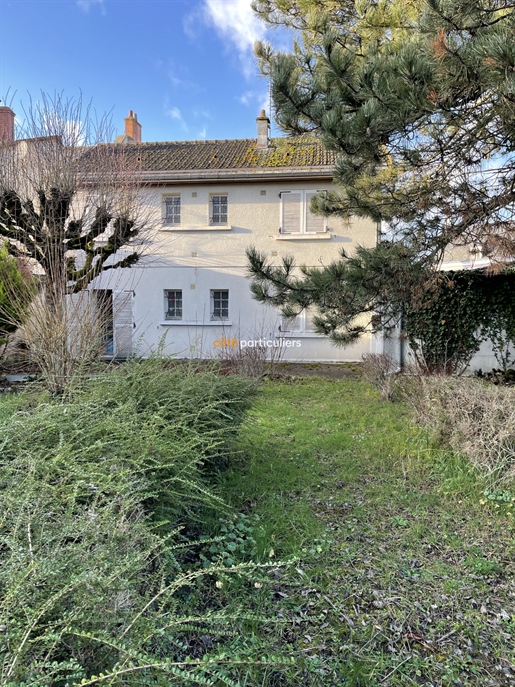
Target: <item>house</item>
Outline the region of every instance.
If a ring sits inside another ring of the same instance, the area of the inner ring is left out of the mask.
[[[401,366],[408,352],[401,336],[364,337],[352,347],[338,348],[313,331],[309,313],[304,312],[293,321],[285,321],[278,312],[253,300],[247,279],[245,249],[253,245],[274,261],[293,254],[298,265],[319,266],[335,260],[343,246],[348,254],[357,245],[374,246],[379,228],[366,219],[321,218],[310,213],[311,195],[331,188],[335,157],[314,138],[269,138],[269,121],[263,110],[257,120],[256,139],[144,143],[138,116],[131,111],[125,121],[125,133],[108,146],[110,152],[122,151],[130,159],[129,170],[139,169],[141,206],[149,221],[152,236],[147,236],[146,254],[136,267],[104,271],[90,286],[90,291],[76,294],[78,313],[86,313],[83,294],[91,294],[94,304],[92,319],[97,324],[100,311],[105,328],[105,356],[123,358],[136,353],[145,356],[158,349],[176,357],[207,358],[229,355],[234,349],[266,348],[270,355],[288,360],[333,362],[359,360],[365,352],[385,352]],[[0,106],[0,141],[8,159],[29,167],[33,156],[63,145],[57,136],[14,141],[14,111]],[[464,250],[464,254],[450,253],[442,269],[468,269],[487,265],[490,260]],[[472,362],[472,369],[497,367],[490,343],[485,343]],[[71,315],[74,322],[81,322],[81,315]]]
[[[373,246],[376,240],[377,226],[369,220],[357,218],[346,221],[336,218],[321,218],[310,212],[312,194],[331,188],[335,157],[313,138],[269,138],[270,121],[263,110],[257,119],[256,139],[204,140],[177,142],[141,142],[141,126],[132,110],[125,121],[125,132],[114,144],[123,146],[140,166],[144,186],[142,201],[147,207],[153,229],[153,236],[148,253],[136,267],[103,273],[93,284],[99,298],[113,298],[113,342],[109,351],[121,358],[135,352],[144,356],[159,348],[166,354],[187,358],[209,358],[221,356],[227,348],[265,346],[285,360],[300,361],[354,361],[373,349],[375,341],[366,337],[348,349],[337,348],[326,338],[313,332],[308,312],[292,321],[285,322],[276,310],[256,302],[252,297],[247,276],[245,249],[253,245],[274,260],[293,254],[297,264],[316,266],[334,261],[342,247],[349,253],[358,244]]]

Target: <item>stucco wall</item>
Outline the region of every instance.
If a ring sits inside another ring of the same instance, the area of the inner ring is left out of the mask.
[[[371,350],[371,340],[366,337],[356,345],[345,349],[334,347],[326,338],[307,332],[294,332],[285,336],[279,331],[280,319],[277,312],[253,300],[246,275],[245,248],[252,246],[267,254],[272,261],[279,263],[283,256],[294,255],[298,265],[320,266],[337,259],[342,247],[350,254],[358,244],[373,246],[376,238],[376,226],[370,221],[354,218],[349,222],[329,217],[327,233],[321,236],[300,235],[292,239],[280,234],[280,192],[291,190],[320,190],[329,188],[328,182],[267,182],[172,186],[155,188],[147,192],[145,200],[150,212],[155,233],[141,267],[107,273],[97,280],[95,287],[134,291],[134,339],[140,354],[146,355],[161,344],[165,353],[183,357],[215,357],[220,354],[220,340],[252,341],[262,339],[278,342],[282,337],[281,356],[289,360],[339,361],[359,360],[362,354]],[[228,227],[208,227],[210,194],[228,195]],[[213,290],[229,289],[229,319],[223,324],[211,321],[209,292]],[[164,320],[164,293],[166,289],[182,290],[183,306],[182,321]],[[163,198],[168,194],[181,194],[181,225],[170,227],[163,223]],[[286,345],[286,339],[294,340],[296,344]]]

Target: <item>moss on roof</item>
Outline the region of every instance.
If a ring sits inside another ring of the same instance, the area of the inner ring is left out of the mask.
[[[256,149],[256,139],[216,140],[173,142],[139,143],[124,143],[124,152],[136,156],[143,171],[170,171],[265,168],[298,167],[306,167],[335,165],[335,153],[325,150],[320,142],[312,137],[300,137],[298,138],[279,138],[271,139],[269,148],[265,150]]]

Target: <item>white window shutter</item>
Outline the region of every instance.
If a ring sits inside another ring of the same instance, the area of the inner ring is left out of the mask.
[[[281,233],[300,233],[301,231],[302,208],[301,203],[302,193],[299,191],[293,191],[289,192],[283,192],[281,195]]]
[[[285,332],[289,333],[294,332],[301,332],[301,317],[299,316],[292,318],[287,318],[283,316],[281,321],[280,330],[281,332]]]
[[[134,292],[130,290],[125,291],[113,291],[113,318],[114,352],[116,358],[126,358],[132,356],[133,352],[134,324],[133,306],[134,296]]]
[[[94,329],[92,319],[96,314],[89,309],[90,295],[88,290],[83,290],[77,293],[73,293],[66,296],[66,302],[68,337],[68,347],[72,356],[80,357],[83,353],[84,345],[88,346],[91,343],[93,349],[95,346],[95,342],[90,342],[91,337],[91,333]]]
[[[317,191],[306,191],[306,233],[314,233],[325,232],[327,228],[327,221],[325,217],[312,213],[310,207],[312,198],[316,195]]]

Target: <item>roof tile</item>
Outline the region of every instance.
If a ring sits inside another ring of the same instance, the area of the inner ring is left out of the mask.
[[[125,153],[129,152],[129,156],[136,155],[143,171],[168,171],[242,169],[300,167],[305,167],[334,165],[336,158],[335,153],[324,149],[320,141],[312,137],[284,137],[270,140],[269,148],[264,150],[256,149],[256,139],[213,140],[143,143],[124,143]]]

